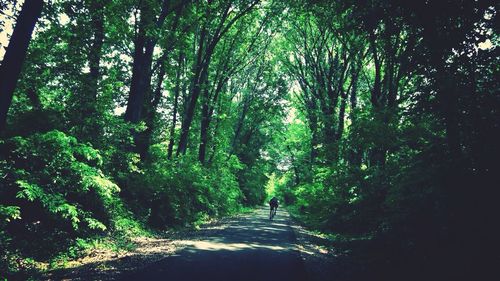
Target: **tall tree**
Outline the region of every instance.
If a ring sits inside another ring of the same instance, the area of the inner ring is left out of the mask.
[[[16,85],[20,75],[23,64],[31,38],[33,30],[41,14],[43,6],[43,0],[33,0],[31,1],[25,1],[23,4],[22,9],[18,17],[16,24],[3,60],[0,66],[0,133],[4,130],[6,126],[7,113],[11,104]]]
[[[206,86],[207,80],[209,76],[210,67],[213,55],[218,45],[222,38],[233,26],[236,22],[246,15],[251,12],[254,7],[261,1],[259,0],[254,0],[248,3],[239,3],[243,5],[236,10],[232,1],[224,1],[221,3],[213,3],[213,1],[209,1],[206,7],[202,7],[205,16],[198,36],[199,40],[196,53],[196,61],[193,67],[193,73],[189,98],[182,121],[181,130],[177,151],[177,155],[186,153],[188,141],[189,133],[197,105],[198,98]]]
[[[154,49],[157,45],[159,38],[156,33],[161,31],[168,16],[175,13],[172,23],[172,30],[169,30],[169,34],[173,35],[177,26],[182,13],[183,7],[190,3],[182,1],[173,3],[167,0],[161,2],[159,15],[155,17],[155,10],[153,5],[147,1],[141,1],[139,6],[140,16],[137,33],[134,42],[134,49],[132,75],[126,111],[124,117],[126,121],[136,124],[146,117],[148,129],[143,133],[134,133],[135,137],[136,149],[144,160],[146,157],[151,135],[154,118],[154,113],[159,102],[159,96],[151,98],[151,89],[153,58]],[[162,67],[157,80],[162,80],[165,73]],[[156,93],[161,96],[161,84],[159,84]],[[164,60],[168,60],[168,56],[162,58],[160,64],[164,64]],[[168,49],[165,54],[168,55]],[[166,37],[171,39],[171,36]],[[143,113],[146,112],[145,117]]]

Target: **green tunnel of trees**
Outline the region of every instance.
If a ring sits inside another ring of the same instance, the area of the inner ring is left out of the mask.
[[[497,1],[448,1],[348,0],[344,1],[214,0],[199,1],[159,0],[95,0],[19,1],[7,0],[0,3],[1,64],[0,71],[0,224],[1,272],[20,270],[14,261],[20,256],[43,261],[79,239],[110,234],[128,235],[140,228],[162,229],[237,212],[243,207],[263,204],[270,190],[308,225],[322,231],[371,240],[367,252],[405,272],[418,267],[420,275],[439,269],[444,280],[488,254],[497,255],[490,247],[500,235],[490,227],[497,224],[498,175],[500,102]]]

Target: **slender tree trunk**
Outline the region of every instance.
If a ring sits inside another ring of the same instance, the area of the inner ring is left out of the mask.
[[[203,69],[200,79],[196,83],[193,88],[194,88],[190,96],[189,103],[187,107],[186,112],[183,119],[183,123],[181,129],[181,133],[177,153],[177,155],[184,154],[186,153],[189,134],[190,128],[193,120],[198,98],[202,89],[205,85],[208,73]]]
[[[157,84],[153,95],[153,99],[150,108],[145,109],[146,114],[145,121],[146,128],[143,132],[139,133],[137,137],[139,141],[136,142],[138,147],[137,148],[142,160],[144,161],[148,159],[149,154],[148,153],[149,147],[151,143],[152,135],[155,128],[155,121],[157,109],[160,103],[162,95],[162,86],[166,72],[164,62],[162,62],[160,66],[160,72],[158,73]],[[168,60],[168,58],[165,59]]]
[[[350,117],[352,125],[355,125],[356,121],[357,94],[358,77],[361,66],[357,64],[357,70],[353,71],[352,76],[352,84],[350,96]],[[351,145],[349,153],[349,162],[353,164],[355,167],[359,168],[361,164],[362,156],[361,150],[359,146]]]
[[[323,129],[323,134],[322,138],[324,147],[324,153],[325,159],[328,163],[332,163],[337,158],[338,146],[336,142],[336,137],[337,137],[335,129],[335,121],[334,106],[333,101],[324,101],[324,105],[322,105],[322,116],[324,128]]]
[[[8,110],[11,104],[13,96],[22,68],[23,63],[25,59],[32,33],[37,21],[41,14],[43,6],[43,0],[28,0],[23,3],[22,9],[19,15],[7,49],[0,67],[0,133],[5,129]]]
[[[248,112],[250,105],[249,97],[245,95],[245,99],[243,101],[243,106],[242,111],[238,119],[234,133],[233,139],[231,143],[231,149],[229,154],[228,155],[228,160],[236,151],[238,140],[242,131],[247,112]]]
[[[202,116],[200,132],[199,160],[202,164],[205,163],[206,153],[206,148],[208,144],[209,140],[209,136],[210,126],[215,106],[219,98],[219,96],[226,82],[227,81],[225,77],[220,77],[216,84],[213,95],[210,97],[208,89],[205,89],[204,94],[205,97],[203,106],[202,107]]]
[[[300,185],[301,181],[300,177],[300,173],[298,168],[296,164],[296,160],[294,154],[289,145],[286,146],[290,154],[292,165],[294,171],[295,177],[295,184],[296,186]]]
[[[193,119],[197,102],[199,96],[201,91],[202,83],[204,84],[206,82],[204,80],[205,72],[203,60],[204,60],[204,47],[206,43],[207,31],[205,26],[201,29],[200,35],[199,44],[197,52],[197,57],[193,79],[191,87],[191,91],[182,122],[181,129],[181,133],[177,150],[176,155],[184,154],[186,153],[189,134],[190,127]]]
[[[369,42],[373,57],[375,66],[375,73],[374,84],[371,95],[371,102],[374,107],[378,107],[379,105],[381,93],[381,64],[379,56],[377,50],[376,41],[376,37],[374,31],[375,30],[371,30],[369,36]]]
[[[204,102],[202,106],[202,111],[201,115],[202,115],[200,131],[200,137],[199,154],[198,158],[201,163],[204,164],[205,162],[206,152],[206,148],[208,141],[208,135],[210,124],[211,115],[210,117],[209,114],[209,107],[208,102]]]
[[[93,0],[91,3],[91,13],[93,32],[93,37],[91,49],[89,53],[89,59],[90,79],[89,88],[91,92],[92,99],[96,99],[98,92],[98,84],[100,76],[100,63],[105,34],[104,31],[104,9],[105,1],[99,0]]]
[[[213,163],[213,160],[216,154],[217,150],[217,142],[213,142],[212,146],[211,147],[211,151],[209,159],[207,163],[209,164]],[[215,123],[213,131],[214,138],[217,137],[220,125],[222,121],[220,120],[222,119],[217,118],[215,121]],[[222,111],[222,102],[220,102],[219,105],[219,110]]]
[[[198,50],[196,66],[194,72],[192,89],[188,105],[183,120],[181,130],[181,134],[177,151],[177,155],[186,153],[190,127],[192,123],[197,102],[199,95],[203,92],[207,82],[209,74],[209,69],[213,53],[220,40],[239,19],[249,13],[259,2],[259,0],[254,0],[245,8],[240,11],[232,18],[228,20],[233,5],[231,1],[227,2],[220,16],[220,20],[214,31],[209,34],[206,25],[203,26],[200,35],[200,42]],[[206,11],[208,19],[209,17],[210,9]],[[208,1],[209,7],[212,3],[212,1]]]
[[[310,157],[310,161],[309,162],[310,166],[309,171],[312,176],[314,166],[316,162],[318,155],[318,150],[317,148],[320,143],[318,132],[318,123],[317,110],[314,98],[308,101],[308,122],[309,128],[311,132]]]
[[[341,96],[341,101],[339,110],[338,121],[336,140],[339,141],[342,137],[344,129],[345,123],[345,112],[348,96],[347,98],[347,93],[343,93]]]
[[[172,123],[170,129],[168,149],[167,155],[168,159],[171,159],[173,151],[173,149],[175,138],[175,128],[177,121],[178,101],[180,92],[181,76],[182,71],[183,67],[184,55],[181,51],[179,57],[179,67],[177,68],[176,75],[176,84],[174,90],[173,112],[172,113]]]

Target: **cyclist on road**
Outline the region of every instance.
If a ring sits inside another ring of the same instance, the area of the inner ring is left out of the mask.
[[[278,209],[279,202],[277,198],[275,197],[274,197],[269,201],[270,211],[270,219],[272,219],[276,213],[277,207]]]

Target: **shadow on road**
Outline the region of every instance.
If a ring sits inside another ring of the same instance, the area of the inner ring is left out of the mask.
[[[226,227],[217,231],[209,232],[201,240],[189,239],[179,241],[183,248],[174,255],[164,259],[140,271],[125,276],[120,280],[235,280],[250,280],[254,281],[277,280],[286,280],[290,281],[307,280],[303,263],[296,248],[294,235],[287,215],[279,211],[273,220],[269,220],[267,208],[262,207],[251,214],[232,219]]]

